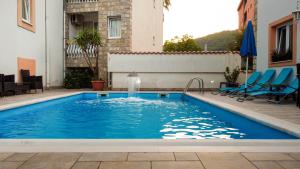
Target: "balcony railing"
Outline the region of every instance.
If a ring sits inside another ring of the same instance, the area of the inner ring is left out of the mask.
[[[79,46],[75,44],[71,44],[67,45],[67,47],[66,54],[68,58],[82,58],[83,56],[83,52]],[[88,49],[88,53],[87,53],[89,57],[95,57],[96,52],[96,48],[95,47],[91,47]]]
[[[67,3],[86,3],[93,2],[97,2],[100,0],[67,0]]]

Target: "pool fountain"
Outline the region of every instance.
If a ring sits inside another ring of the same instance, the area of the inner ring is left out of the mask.
[[[133,72],[129,74],[127,78],[128,88],[128,96],[130,97],[134,97],[135,94],[139,92],[141,83],[141,79],[140,78],[136,72]]]

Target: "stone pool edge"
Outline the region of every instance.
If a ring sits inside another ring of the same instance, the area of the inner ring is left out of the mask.
[[[203,96],[191,93],[187,93],[186,95],[199,100],[218,107],[231,112],[247,118],[270,127],[284,132],[295,136],[299,138],[300,138],[300,125],[294,124],[290,122],[273,117],[250,110],[246,109],[236,106],[225,103],[207,98],[203,97]]]

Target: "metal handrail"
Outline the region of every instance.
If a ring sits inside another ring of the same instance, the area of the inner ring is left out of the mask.
[[[198,81],[199,87],[199,92],[203,94],[204,92],[204,83],[203,79],[202,79],[198,77],[191,79],[187,84],[184,90],[184,94],[188,92],[189,89],[195,80]]]

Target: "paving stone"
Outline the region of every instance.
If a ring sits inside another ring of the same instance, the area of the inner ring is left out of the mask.
[[[0,162],[0,169],[16,169],[21,165],[22,165],[23,162]]]
[[[151,169],[151,163],[149,162],[102,162],[100,165],[99,169]]]
[[[286,169],[300,169],[300,161],[278,161],[278,163]]]
[[[70,169],[79,157],[81,155],[78,153],[39,153],[26,162],[19,168],[17,169]]]
[[[206,169],[256,169],[256,167],[252,164],[245,158],[239,153],[197,153],[198,157],[199,157],[203,164]]]
[[[14,154],[12,153],[0,153],[0,161],[4,160],[10,156]]]
[[[23,162],[29,159],[36,154],[34,153],[16,153],[6,159],[4,160],[7,161],[18,161],[22,162],[23,160]]]
[[[85,153],[80,157],[79,161],[126,161],[127,159],[128,153]]]
[[[98,169],[98,168],[100,164],[100,162],[76,162],[74,166],[73,165],[72,169]]]
[[[300,153],[290,153],[289,155],[295,159],[298,160],[300,160]]]
[[[204,169],[200,161],[154,161],[156,162],[152,162],[152,169]]]
[[[197,160],[195,161],[199,160],[199,159],[196,154],[197,153],[192,153],[178,152],[180,153],[175,153],[174,152],[176,161],[192,161]]]
[[[254,161],[253,164],[259,169],[285,169],[279,165],[279,164],[274,161]]]
[[[265,160],[269,161],[282,160],[295,160],[287,154],[285,153],[242,153],[248,160],[253,161],[260,161]]]
[[[129,161],[173,161],[175,160],[174,155],[173,153],[129,153],[128,160]]]

